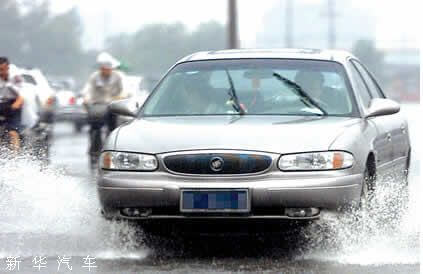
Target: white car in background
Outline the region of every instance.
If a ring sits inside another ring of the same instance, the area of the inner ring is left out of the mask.
[[[52,82],[51,85],[55,89],[56,93],[56,100],[55,121],[59,121],[73,122],[74,126],[76,132],[81,132],[82,128],[87,122],[87,113],[82,103],[83,100],[84,99],[71,89],[71,84],[66,81],[59,81],[57,82]]]
[[[48,123],[52,123],[54,120],[54,116],[56,100],[55,91],[50,85],[47,79],[43,73],[38,69],[30,69],[20,68],[19,73],[22,77],[24,82],[35,85],[36,92],[40,101],[40,105],[41,109],[40,114],[41,121]]]

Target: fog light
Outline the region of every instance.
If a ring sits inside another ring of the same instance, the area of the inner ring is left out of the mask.
[[[124,216],[131,217],[145,217],[149,216],[152,212],[152,210],[151,209],[143,208],[125,208],[121,210],[121,212]]]
[[[318,215],[320,211],[318,208],[285,208],[285,215],[289,216],[290,217],[302,218],[303,217],[312,217]]]

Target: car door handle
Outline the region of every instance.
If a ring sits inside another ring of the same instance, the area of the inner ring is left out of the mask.
[[[390,143],[392,140],[392,138],[391,133],[387,133],[386,138]]]

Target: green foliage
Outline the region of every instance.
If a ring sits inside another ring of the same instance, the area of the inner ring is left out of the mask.
[[[56,75],[67,75],[80,76],[81,70],[80,71],[81,64],[86,63],[87,54],[83,50],[81,44],[82,26],[77,9],[72,9],[62,14],[52,16],[47,1],[25,1],[21,3],[13,0],[0,0],[0,32],[2,36],[0,47],[0,55],[8,56],[12,62],[22,66],[37,67],[48,73]]]
[[[163,74],[173,63],[184,56],[197,51],[221,49],[225,47],[225,30],[223,26],[215,22],[202,23],[194,32],[189,32],[184,25],[180,23],[170,24],[152,24],[144,26],[140,30],[133,34],[121,34],[108,38],[106,45],[106,50],[115,56],[125,61],[132,70],[142,74],[155,75]]]
[[[39,67],[48,74],[56,76],[73,76],[78,80],[85,81],[91,71],[95,68],[96,50],[86,51],[82,45],[83,26],[77,9],[72,9],[61,14],[54,15],[50,12],[48,0],[35,1],[29,0],[0,0],[0,31],[1,35],[0,50],[0,56],[8,56],[12,62],[20,66]],[[175,61],[188,54],[198,51],[220,49],[225,47],[225,30],[223,26],[215,22],[202,23],[195,31],[191,32],[181,23],[167,24],[154,24],[146,25],[133,34],[120,33],[108,38],[105,49],[122,62],[125,70],[135,74],[146,74],[156,76],[163,74]]]
[[[23,26],[20,17],[20,12],[14,0],[0,0],[0,32],[1,36],[0,49],[0,56],[19,56],[22,49],[24,38],[22,31]]]

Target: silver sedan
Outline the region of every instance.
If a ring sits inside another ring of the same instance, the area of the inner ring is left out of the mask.
[[[387,98],[373,76],[357,58],[346,51],[296,50],[233,50],[196,53],[180,60],[171,68],[144,102],[124,100],[112,104],[111,108],[115,113],[135,117],[132,121],[120,127],[111,133],[103,149],[99,163],[98,192],[103,214],[107,218],[145,219],[198,218],[228,218],[317,219],[322,210],[336,210],[349,207],[360,208],[369,203],[369,197],[377,187],[375,174],[397,167],[404,171],[408,169],[411,151],[407,124],[397,103]]]

